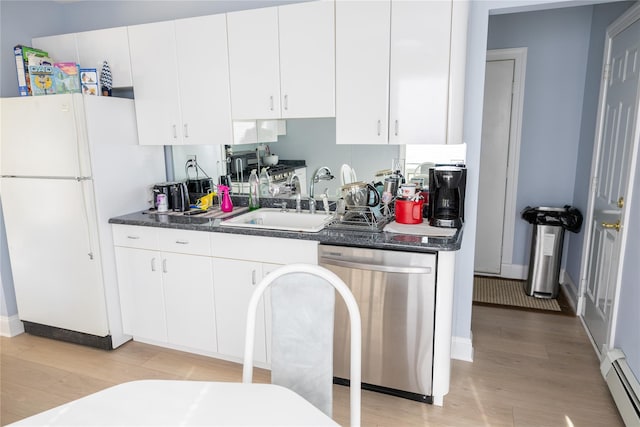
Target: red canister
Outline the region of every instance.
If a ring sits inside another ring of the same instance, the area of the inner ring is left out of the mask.
[[[421,199],[417,201],[397,199],[395,203],[395,218],[397,223],[406,224],[418,224],[423,222],[423,214],[422,210],[424,201]]]

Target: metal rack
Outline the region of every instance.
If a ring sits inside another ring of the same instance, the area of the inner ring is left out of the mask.
[[[336,217],[336,219],[327,226],[329,229],[348,230],[364,230],[368,231],[381,232],[385,226],[394,219],[393,208],[392,203],[378,207],[358,206],[346,206],[345,213],[341,216]]]

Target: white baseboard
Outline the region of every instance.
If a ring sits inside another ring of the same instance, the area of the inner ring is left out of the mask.
[[[528,273],[528,266],[526,265],[505,264],[501,264],[501,270],[499,274],[495,274],[482,272],[476,273],[484,276],[496,277],[508,279],[521,280],[526,280]]]
[[[472,342],[472,338],[465,338],[461,337],[453,336],[451,346],[451,358],[453,359],[465,361],[469,362],[473,362],[473,356],[474,352]]]
[[[0,316],[0,336],[11,337],[24,333],[24,327],[23,323],[19,319],[17,314],[9,317],[5,316]]]
[[[504,278],[519,280],[526,280],[528,273],[528,265],[505,264],[501,264],[501,272],[500,276]]]
[[[560,274],[560,278],[561,290],[565,295],[567,300],[570,304],[574,312],[577,313],[577,309],[579,296],[579,291],[577,285],[573,281],[570,275],[563,269]]]

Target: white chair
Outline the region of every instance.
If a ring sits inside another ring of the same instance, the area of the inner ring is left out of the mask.
[[[333,369],[333,311],[335,300],[335,291],[329,285],[336,289],[345,302],[349,313],[351,326],[350,397],[350,426],[359,426],[361,409],[361,323],[358,306],[353,295],[345,283],[334,273],[320,266],[307,264],[294,264],[281,267],[267,275],[256,287],[248,306],[243,372],[243,383],[252,383],[256,313],[258,305],[266,289],[276,283],[271,289],[272,313],[272,333],[271,366],[272,383],[291,388],[331,417]]]

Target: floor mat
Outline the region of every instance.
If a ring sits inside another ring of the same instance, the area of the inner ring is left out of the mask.
[[[524,290],[524,285],[525,281],[496,278],[490,277],[474,276],[473,301],[482,303],[520,307],[532,309],[555,311],[562,311],[557,299],[544,299],[527,296]]]

